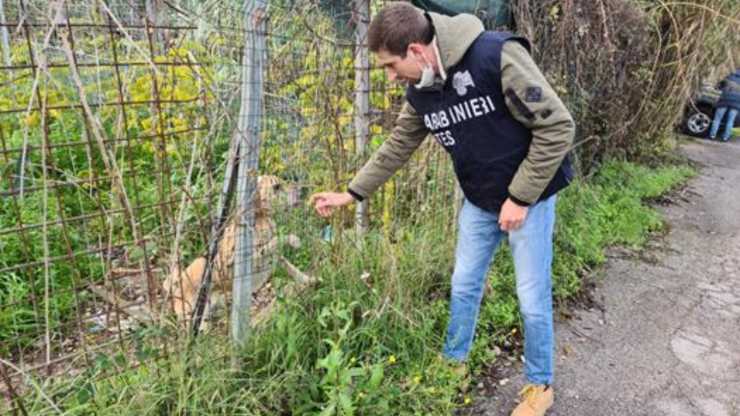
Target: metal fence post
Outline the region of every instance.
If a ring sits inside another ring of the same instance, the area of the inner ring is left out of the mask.
[[[370,16],[370,0],[355,0],[356,32],[355,30],[356,46],[354,59],[355,75],[354,87],[355,85],[354,116],[356,151],[360,160],[364,160],[369,134],[369,104],[370,74],[369,53],[367,37]],[[368,201],[367,199],[356,205],[356,227],[358,234],[364,233],[367,229],[369,223],[368,210]]]
[[[255,194],[260,142],[260,132],[263,102],[263,73],[265,54],[265,20],[268,4],[268,0],[246,0],[245,17],[245,40],[243,60],[241,101],[241,105],[237,126],[238,130],[237,139],[240,140],[236,199],[236,212],[238,224],[234,261],[233,300],[231,314],[231,337],[237,349],[245,344],[249,334],[253,260],[252,258],[254,214],[253,202]]]

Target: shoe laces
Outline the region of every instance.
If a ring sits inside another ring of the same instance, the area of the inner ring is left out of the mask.
[[[527,384],[519,393],[522,402],[526,402],[531,405],[535,403],[537,397],[540,392],[539,386],[534,384]]]

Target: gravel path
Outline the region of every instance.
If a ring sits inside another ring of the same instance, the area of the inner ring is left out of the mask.
[[[669,231],[665,237],[653,241],[644,252],[636,253],[621,249],[611,250],[607,264],[593,294],[596,304],[591,308],[572,311],[570,318],[557,320],[556,403],[548,416],[612,415],[691,416],[740,416],[740,141],[721,143],[698,140],[684,143],[682,151],[701,166],[700,173],[683,191],[671,197],[672,203],[659,207],[669,225]],[[517,364],[498,371],[497,378],[508,377],[512,380],[491,393],[477,396],[474,406],[463,414],[508,415],[515,403],[514,398],[522,383],[521,364]]]

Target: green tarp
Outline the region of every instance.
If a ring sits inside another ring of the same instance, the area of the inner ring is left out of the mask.
[[[481,19],[487,29],[499,28],[503,27],[512,28],[513,22],[510,5],[512,0],[412,0],[412,4],[425,10],[448,15],[453,15],[461,13],[467,13],[476,15]]]

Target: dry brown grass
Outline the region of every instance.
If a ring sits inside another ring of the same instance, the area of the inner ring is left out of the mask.
[[[625,157],[645,161],[669,147],[671,134],[683,113],[683,106],[702,80],[716,81],[740,62],[740,5],[736,0],[674,1],[599,0],[517,1],[514,12],[519,32],[531,39],[535,46],[535,57],[572,110],[578,126],[577,147],[578,168],[587,175],[604,160],[613,157]]]

